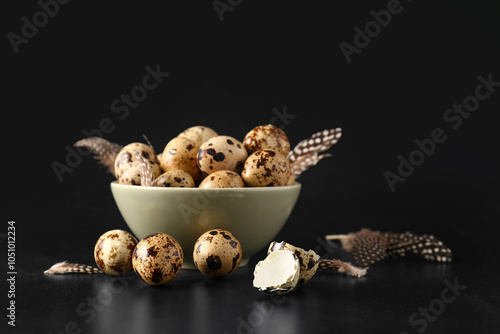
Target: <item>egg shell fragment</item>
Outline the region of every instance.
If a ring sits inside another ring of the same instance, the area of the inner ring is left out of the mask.
[[[284,156],[277,152],[272,150],[261,150],[263,151],[258,151],[251,154],[246,161],[241,175],[246,185],[252,187],[280,186],[284,186],[288,183],[291,173],[290,165],[288,159]]]
[[[197,149],[206,141],[211,138],[218,136],[217,131],[216,133],[213,129],[203,126],[194,126],[185,130],[178,135],[178,137],[184,137],[194,142]]]
[[[195,244],[193,252],[193,257],[195,265],[200,271],[204,275],[211,278],[226,276],[233,272],[240,264],[242,257],[242,248],[240,243],[233,234],[228,231],[220,229],[214,229],[204,233],[200,236]]]
[[[129,233],[123,230],[115,229],[107,232],[100,236],[95,245],[94,250],[94,257],[97,265],[104,273],[111,275],[122,275],[132,270],[132,255],[136,245],[137,245],[137,239]]]
[[[294,255],[292,251],[286,250],[278,250],[273,252],[272,252],[263,260],[257,263],[254,272],[253,286],[264,292],[273,292],[278,294],[282,294],[290,292],[296,287],[299,280],[300,272],[300,266],[298,258]]]
[[[195,187],[195,183],[193,179],[190,174],[182,170],[176,169],[172,169],[162,174],[154,180],[154,185],[158,187]]]
[[[319,265],[319,261],[320,257],[312,250],[306,251],[303,249],[292,245],[283,241],[279,243],[275,242],[271,243],[268,249],[268,254],[275,251],[280,250],[288,250],[294,253],[294,255],[298,258],[300,266],[299,284],[305,283],[311,279],[317,271]]]
[[[138,243],[133,253],[132,260],[133,269],[137,275],[147,284],[155,286],[164,284],[174,279],[180,271],[183,263],[183,254],[181,246],[172,236],[162,233],[157,233],[146,237]]]
[[[248,156],[247,152],[242,143],[230,136],[218,136],[210,139],[202,144],[197,155],[198,168],[204,173],[208,175],[217,171],[224,170],[229,170],[240,173]]]
[[[245,187],[244,182],[240,175],[235,172],[227,170],[221,170],[223,171],[218,171],[210,174],[203,180],[199,186],[199,188],[238,188]]]
[[[131,143],[122,148],[115,158],[114,169],[115,167],[115,175],[119,183],[133,185],[140,185],[140,174],[136,157],[134,151],[137,151],[151,167],[152,172],[155,178],[161,174],[161,169],[155,153],[148,145],[141,143]]]
[[[166,172],[173,169],[180,169],[190,174],[194,181],[198,181],[201,177],[202,174],[197,165],[197,156],[198,150],[196,144],[192,141],[184,137],[177,137],[169,141],[164,150],[162,155],[162,159],[160,162],[162,171]]]
[[[290,150],[290,143],[288,138],[283,130],[273,125],[269,124],[270,125],[262,125],[256,127],[246,134],[243,143],[249,155],[257,151],[262,150],[270,149],[280,153],[286,157]]]

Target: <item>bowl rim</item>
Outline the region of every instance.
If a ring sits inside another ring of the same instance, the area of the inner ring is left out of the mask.
[[[157,191],[162,192],[189,191],[204,192],[202,191],[211,192],[217,191],[222,192],[235,192],[242,191],[246,192],[265,191],[278,191],[286,189],[290,189],[301,188],[301,183],[297,182],[292,185],[281,186],[265,187],[252,187],[230,188],[209,188],[187,187],[155,187],[135,185],[120,184],[115,180],[110,183],[110,187],[115,187],[129,189],[136,189],[139,191]]]

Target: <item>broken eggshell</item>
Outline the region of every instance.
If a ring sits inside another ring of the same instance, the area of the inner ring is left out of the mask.
[[[283,241],[279,243],[275,241],[270,244],[268,251],[268,255],[275,251],[282,250],[288,250],[292,252],[298,258],[300,266],[300,271],[299,284],[305,283],[311,279],[317,271],[319,263],[320,256],[312,250],[306,251],[303,249],[292,245]]]
[[[253,286],[264,292],[271,292],[279,294],[283,294],[291,292],[298,285],[300,274],[300,265],[298,257],[291,250],[277,250],[272,252],[263,260],[257,263],[254,272]]]

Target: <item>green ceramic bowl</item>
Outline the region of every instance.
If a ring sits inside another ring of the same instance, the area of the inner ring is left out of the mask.
[[[194,245],[199,236],[210,229],[219,228],[227,230],[234,234],[241,244],[243,249],[243,255],[240,266],[246,265],[250,257],[270,244],[284,225],[292,211],[300,193],[301,184],[279,187],[215,189],[147,187],[124,185],[112,181],[111,186],[112,193],[119,210],[130,229],[139,240],[151,234],[161,232],[171,235],[180,243],[184,252],[184,263],[183,268],[195,268],[192,257]]]

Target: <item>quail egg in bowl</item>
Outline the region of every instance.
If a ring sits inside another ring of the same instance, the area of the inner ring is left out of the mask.
[[[111,187],[113,197],[122,216],[130,229],[139,240],[154,233],[165,233],[175,238],[181,246],[185,257],[182,268],[196,269],[192,257],[194,245],[200,236],[211,229],[221,229],[229,231],[239,240],[243,253],[240,266],[246,265],[252,256],[269,245],[284,226],[296,203],[301,189],[301,183],[286,186],[231,188],[193,188],[171,187],[145,187],[123,184],[113,181]]]

